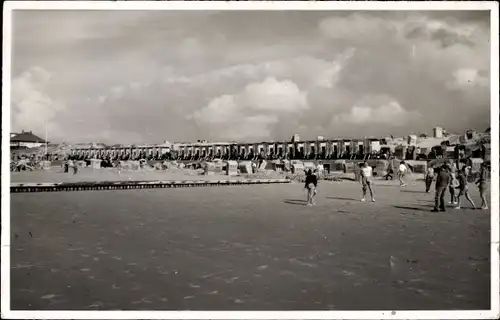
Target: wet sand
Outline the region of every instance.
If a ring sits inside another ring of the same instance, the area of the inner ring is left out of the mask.
[[[26,194],[11,194],[11,297],[13,309],[52,310],[305,310],[489,309],[490,263],[489,257],[490,211],[450,208],[446,213],[431,213],[433,194],[422,193],[423,183],[401,189],[395,181],[376,186],[377,203],[359,202],[360,185],[352,182],[330,183],[321,181],[316,207],[304,207],[303,184],[244,186],[225,188],[196,188]],[[477,188],[470,186],[474,201],[480,202]]]

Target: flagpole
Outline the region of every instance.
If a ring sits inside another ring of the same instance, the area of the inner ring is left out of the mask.
[[[47,119],[45,119],[45,157],[47,157],[47,153],[48,153],[47,151],[48,147],[47,142],[48,144],[47,140],[48,138],[47,123]]]

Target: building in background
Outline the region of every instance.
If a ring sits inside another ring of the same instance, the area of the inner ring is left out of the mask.
[[[46,141],[32,133],[32,131],[26,132],[24,130],[20,133],[11,133],[10,141],[10,145],[11,149],[21,149],[25,148],[27,149],[40,147],[46,143]]]

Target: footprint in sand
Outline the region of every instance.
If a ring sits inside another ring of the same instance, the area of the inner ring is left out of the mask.
[[[212,291],[205,294],[212,295],[218,294],[218,293],[217,289],[216,291],[215,289],[214,291]]]

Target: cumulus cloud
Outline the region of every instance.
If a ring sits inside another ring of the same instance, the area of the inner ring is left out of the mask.
[[[39,94],[36,104],[51,105],[57,101],[66,108],[58,110],[51,122],[60,125],[61,138],[107,140],[114,143],[140,143],[205,139],[231,140],[284,139],[298,132],[306,139],[321,135],[327,136],[402,135],[409,131],[422,132],[440,124],[452,131],[489,126],[489,14],[479,12],[278,12],[219,12],[215,14],[203,14],[195,11],[170,13],[166,12],[34,12],[15,14],[12,70],[17,80],[32,65],[42,65],[51,72],[48,80],[17,81],[17,90]],[[13,102],[12,117],[31,128],[29,112],[22,112]],[[71,32],[59,28],[68,20],[73,20]],[[29,95],[23,93],[18,96],[18,104]]]
[[[348,39],[352,37],[355,39],[360,39],[362,38],[368,41],[378,41],[383,38],[384,40],[388,37],[392,37],[398,34],[399,30],[399,25],[395,23],[386,23],[383,18],[359,13],[355,13],[347,16],[339,16],[323,19],[319,24],[319,29],[323,35],[331,39],[342,40]]]
[[[455,71],[452,76],[453,76],[452,80],[448,83],[449,87],[454,89],[469,88],[476,86],[480,86],[485,87],[489,85],[489,80],[484,73],[479,70],[472,68],[463,68]]]
[[[37,134],[42,134],[47,130],[49,134],[60,134],[60,125],[54,121],[57,114],[65,109],[65,105],[58,101],[53,99],[47,94],[46,90],[51,80],[52,76],[50,72],[41,67],[32,67],[13,79],[11,85],[11,98],[12,108],[11,131],[30,130]]]
[[[421,40],[427,41],[430,40],[437,43],[442,47],[448,47],[454,45],[463,45],[472,46],[487,43],[488,35],[484,33],[483,26],[468,22],[461,21],[453,18],[447,19],[437,19],[425,14],[417,12],[393,13],[381,12],[377,14],[363,13],[355,13],[345,16],[339,16],[327,18],[323,20],[319,23],[319,29],[323,35],[330,39],[343,40],[349,39],[356,41],[360,40],[373,42],[384,41],[382,42],[407,40],[413,42]]]
[[[308,108],[307,97],[307,93],[301,91],[295,83],[289,80],[279,81],[274,78],[267,78],[261,83],[253,83],[247,86],[243,94],[239,97],[245,101],[241,103],[256,111],[279,112],[293,112],[302,111]]]
[[[194,120],[200,125],[217,125],[216,129],[221,131],[213,133],[216,138],[232,137],[233,139],[254,138],[269,138],[270,132],[268,126],[275,124],[279,121],[280,116],[285,113],[289,115],[294,113],[299,114],[309,108],[307,97],[307,93],[300,90],[296,84],[289,80],[278,81],[276,78],[268,77],[262,82],[248,84],[243,91],[233,95],[223,95],[215,98],[209,102],[207,106],[187,117]]]
[[[303,86],[317,86],[331,88],[338,82],[343,67],[346,63],[355,53],[355,48],[347,48],[330,61],[306,55],[288,59],[272,60],[268,60],[252,64],[248,63],[244,64],[239,64],[221,68],[202,73],[186,76],[176,74],[171,67],[164,69],[162,78],[165,84],[181,84],[193,86],[220,85],[234,79],[259,80],[266,77],[287,78],[293,77],[303,81]]]
[[[369,100],[376,101],[381,99],[369,97],[364,99],[366,102],[359,102],[351,108],[349,112],[340,114],[333,117],[332,122],[334,124],[340,124],[338,123],[361,125],[380,124],[392,127],[397,127],[407,125],[410,121],[418,119],[421,116],[418,112],[405,110],[398,102],[389,98],[384,98],[386,101],[380,105],[374,105],[374,102],[370,103]]]

